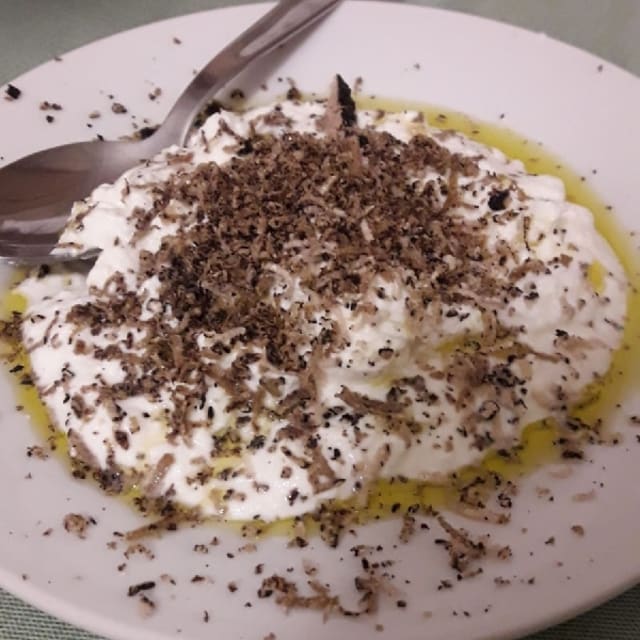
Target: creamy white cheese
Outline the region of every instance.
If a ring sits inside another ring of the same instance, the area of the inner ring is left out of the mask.
[[[430,375],[427,394],[412,388],[405,416],[423,426],[417,434],[389,429],[385,417],[368,413],[354,428],[340,394],[344,387],[375,400],[385,401],[393,380],[442,372],[450,365],[455,347],[487,330],[478,306],[468,303],[429,308],[417,318],[409,310],[403,277],[376,282],[362,301],[376,310],[373,314],[353,311],[338,300],[323,315],[340,326],[349,338],[344,348],[322,364],[322,377],[316,381],[320,404],[327,409],[316,433],[316,446],[339,481],[318,492],[301,460],[309,454],[301,441],[278,442],[276,435],[288,419],[262,413],[255,424],[238,422],[238,410],[225,411],[231,399],[226,390],[212,383],[190,418],[204,422],[186,438],[168,438],[167,412],[173,408],[169,387],[159,389],[156,399],[137,395],[121,401],[117,424],[92,383],[115,385],[125,376],[120,361],[95,357],[96,349],[127,343],[127,336],[140,331],[134,318],[117,328],[96,332],[65,321],[66,315],[75,305],[93,300],[118,272],[124,275],[125,286],[146,300],[139,319],[152,318],[161,306],[159,278],[151,276],[139,287],[140,253],[157,251],[163,238],[176,233],[189,203],[176,201],[171,204],[174,222],[155,216],[147,233],[135,241],[135,209],[146,211],[153,207],[153,186],[201,163],[225,164],[232,158],[235,140],[249,135],[251,122],[257,132],[282,136],[287,130],[317,134],[316,122],[325,111],[325,104],[284,102],[280,106],[290,125],[268,125],[263,117],[272,111],[272,105],[237,114],[228,112],[212,115],[186,148],[173,147],[126,173],[113,184],[100,186],[83,202],[76,204],[59,246],[79,251],[97,247],[103,250],[87,274],[52,273],[44,277],[28,277],[18,289],[29,300],[22,334],[41,395],[58,429],[78,435],[96,467],[140,471],[142,487],[157,495],[168,495],[183,505],[230,519],[276,519],[313,511],[324,499],[348,498],[376,477],[407,477],[434,481],[485,456],[487,446],[478,447],[463,426],[469,411],[486,412],[490,398],[480,391],[463,408],[442,400],[453,390],[447,376]],[[385,115],[362,111],[357,122],[407,141],[417,132],[429,134],[450,151],[477,160],[479,174],[459,178],[460,198],[454,214],[468,220],[486,219],[486,242],[497,249],[507,242],[515,263],[538,259],[547,265],[545,272],[529,272],[516,282],[522,293],[495,308],[495,318],[504,328],[525,328],[518,339],[530,349],[530,355],[513,363],[512,375],[529,381],[522,403],[489,407],[490,449],[514,446],[525,425],[561,412],[580,397],[581,390],[608,370],[612,352],[620,346],[626,310],[626,278],[621,264],[595,228],[591,212],[566,200],[563,183],[554,177],[527,175],[522,164],[456,133],[432,130],[411,112]],[[296,275],[273,265],[272,303],[284,313],[310,296]],[[490,194],[499,184],[511,189],[513,217],[488,216]],[[244,446],[230,454],[216,450],[215,436],[234,428]],[[173,460],[157,483],[152,480],[153,470],[170,453]],[[298,387],[296,377],[281,372],[284,396]],[[69,406],[78,394],[93,411],[88,417]],[[324,320],[319,317],[299,327],[310,334],[321,331]],[[594,263],[604,276],[595,286],[587,272]],[[415,178],[423,184],[439,177],[432,168]],[[257,388],[261,367],[253,364],[249,387]],[[257,429],[264,437],[263,447],[249,447]],[[213,345],[218,336],[201,335],[199,347]],[[362,243],[376,241],[364,222]],[[573,339],[566,344],[558,340],[560,330]],[[126,433],[126,448],[115,432]],[[392,357],[380,357],[386,348]]]

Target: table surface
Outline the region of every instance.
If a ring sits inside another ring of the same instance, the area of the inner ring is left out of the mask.
[[[184,13],[243,3],[239,0],[56,0],[0,0],[0,83],[4,83],[33,67],[55,56],[99,38],[139,25]],[[440,7],[489,17],[539,31],[592,52],[640,76],[640,48],[637,44],[637,35],[640,31],[640,0],[475,0],[412,0],[417,4]],[[528,640],[638,640],[640,636],[640,585],[602,606],[566,623],[532,636]],[[95,636],[58,621],[0,590],[0,640],[97,640]]]

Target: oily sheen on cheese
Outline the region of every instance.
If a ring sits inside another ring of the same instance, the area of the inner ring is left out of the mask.
[[[489,450],[513,447],[527,424],[552,416],[561,424],[588,385],[606,373],[625,324],[627,282],[621,264],[594,226],[591,212],[567,201],[560,179],[526,173],[522,164],[456,133],[432,130],[417,112],[357,111],[345,96],[323,101],[288,100],[238,113],[222,111],[211,116],[186,147],[172,147],[76,204],[59,244],[65,250],[103,249],[87,273],[54,271],[29,277],[18,288],[29,301],[22,332],[38,388],[56,426],[69,435],[71,455],[102,474],[107,489],[123,491],[134,485],[145,494],[196,509],[204,516],[271,520],[312,512],[326,500],[350,498],[379,478],[404,477],[439,483],[456,470],[479,461]]]

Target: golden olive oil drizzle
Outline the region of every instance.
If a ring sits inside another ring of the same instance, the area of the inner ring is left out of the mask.
[[[57,451],[66,462],[68,458],[68,449],[66,435],[52,425],[48,412],[43,403],[35,386],[31,384],[23,384],[23,379],[31,377],[31,368],[28,355],[21,345],[2,345],[2,348],[11,354],[8,363],[8,368],[15,371],[15,392],[16,406],[27,414],[34,429],[41,438],[46,441],[51,450]],[[12,275],[9,285],[9,292],[0,299],[0,318],[7,319],[14,313],[23,313],[26,308],[26,301],[23,296],[12,290],[26,276],[26,272],[17,269]]]
[[[445,130],[455,130],[483,144],[498,148],[511,158],[521,160],[529,173],[554,175],[564,182],[568,199],[589,209],[593,213],[596,229],[608,242],[623,265],[630,283],[626,322],[622,347],[614,353],[609,371],[602,380],[587,389],[583,400],[571,414],[589,423],[605,419],[640,377],[640,259],[630,242],[628,234],[616,221],[610,209],[587,185],[585,179],[577,175],[541,146],[504,127],[474,120],[463,114],[428,106],[359,97],[357,107],[396,112],[406,110],[421,111],[430,125]],[[352,500],[331,505],[333,509],[346,508],[355,513],[355,524],[387,517],[394,513],[406,513],[412,506],[446,508],[458,502],[460,486],[477,478],[498,474],[502,481],[512,480],[560,457],[560,449],[555,444],[559,431],[549,420],[526,426],[514,455],[506,457],[494,452],[488,454],[479,466],[461,470],[449,486],[437,486],[418,481],[398,479],[376,481],[365,504]],[[65,434],[52,428],[47,412],[34,387],[17,384],[17,402],[29,416],[34,427],[64,458],[68,460],[68,447]],[[249,528],[253,533],[290,534],[295,530],[296,520],[285,519],[274,523],[234,523],[233,528],[243,533]],[[2,299],[1,310],[4,317],[25,310],[25,300],[17,294],[11,292]],[[588,276],[596,291],[602,286],[604,275],[601,264],[591,265]],[[17,376],[29,374],[29,360],[23,350],[8,365],[25,367]],[[133,505],[140,497],[140,490],[134,487],[124,499]],[[309,517],[304,517],[307,532],[317,530],[318,524]],[[17,273],[16,282],[24,275]]]

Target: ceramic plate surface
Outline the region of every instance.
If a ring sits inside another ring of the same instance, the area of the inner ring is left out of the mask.
[[[512,638],[557,622],[607,599],[640,579],[640,493],[636,487],[640,448],[627,416],[640,412],[640,402],[629,395],[612,419],[622,436],[622,445],[589,449],[589,461],[576,466],[570,478],[557,480],[544,467],[524,481],[509,526],[481,526],[497,542],[511,545],[514,555],[508,563],[486,565],[484,575],[439,590],[440,581],[451,577],[446,555],[434,541],[436,530],[420,532],[406,545],[397,544],[398,522],[365,527],[332,551],[315,539],[306,549],[287,549],[284,539],[272,538],[260,543],[256,553],[238,551],[247,541],[211,526],[183,530],[148,543],[154,558],[138,553],[125,560],[122,546],[108,548],[114,532],[138,527],[141,518],[118,500],[106,498],[89,483],[74,480],[56,456],[44,461],[26,457],[27,447],[39,441],[24,415],[14,412],[15,394],[8,381],[0,387],[0,585],[46,611],[109,638],[135,640],[225,637],[260,640],[272,632],[278,639],[369,638],[376,634],[408,639]],[[596,58],[537,34],[461,14],[374,2],[351,2],[343,5],[311,34],[279,52],[234,83],[261,102],[287,89],[286,78],[294,78],[303,91],[325,91],[331,76],[338,70],[349,82],[362,75],[366,94],[430,103],[506,125],[550,149],[590,181],[629,231],[639,227],[636,151],[640,148],[640,80]],[[0,157],[3,164],[31,151],[100,134],[108,138],[133,132],[132,124],[159,123],[180,90],[209,56],[265,11],[265,5],[251,5],[196,14],[149,25],[93,43],[31,71],[13,82],[24,92],[18,101],[0,101]],[[318,579],[354,601],[353,580],[361,562],[349,549],[357,544],[383,544],[386,550],[378,557],[392,559],[398,592],[385,600],[377,616],[357,619],[332,618],[325,622],[317,612],[282,612],[272,601],[255,595],[263,576],[289,569],[301,581],[303,558],[319,566]],[[127,596],[127,586],[147,580],[157,581],[152,597],[158,607],[150,617],[141,616],[138,600]],[[83,542],[63,531],[62,520],[69,511],[91,515],[97,522]],[[63,105],[51,124],[37,105],[45,100]],[[596,500],[577,502],[571,496],[595,490]],[[555,500],[541,499],[535,488],[550,486]],[[208,544],[215,535],[221,543],[196,553],[193,545]],[[112,101],[123,103],[126,115],[111,112]],[[498,575],[512,581],[508,588],[495,585]],[[580,537],[571,531],[573,525],[582,525],[587,535]],[[147,96],[159,86],[163,93],[153,101]],[[94,109],[102,112],[100,119],[87,117]],[[262,576],[254,572],[257,564],[265,565]],[[159,578],[168,573],[176,583]]]

